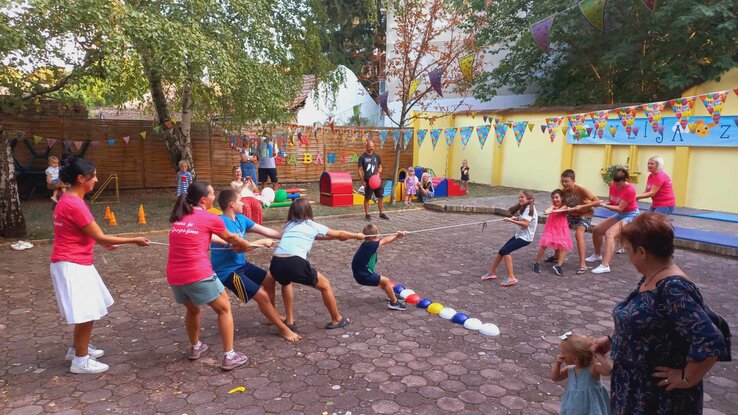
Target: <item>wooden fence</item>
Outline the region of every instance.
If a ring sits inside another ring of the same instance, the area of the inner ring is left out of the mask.
[[[0,121],[9,133],[20,132],[37,154],[42,154],[49,148],[50,140],[54,140],[49,154],[59,156],[65,151],[65,141],[72,151],[77,151],[90,141],[84,157],[95,163],[99,179],[104,181],[112,172],[118,175],[120,187],[126,189],[142,189],[171,188],[176,186],[176,172],[169,161],[164,139],[154,131],[152,121],[132,120],[80,119],[56,117],[0,114]],[[295,145],[287,145],[283,164],[277,164],[279,180],[284,183],[317,181],[323,171],[350,171],[354,180],[358,179],[356,164],[351,157],[363,153],[363,139],[370,138],[375,141],[378,153],[383,161],[383,179],[391,179],[395,160],[394,141],[390,133],[383,148],[379,145],[379,131],[369,129],[323,128],[314,133],[311,127],[281,126],[271,130],[271,135],[277,138],[281,148],[284,142],[295,141]],[[217,186],[225,185],[231,181],[231,168],[240,161],[238,152],[231,148],[231,138],[222,129],[199,124],[194,124],[191,131],[195,168],[199,178],[209,181]],[[46,167],[46,161],[42,159],[33,160],[33,154],[22,141],[15,148],[15,158],[23,167],[31,163],[33,168],[42,169]],[[406,167],[412,165],[412,143],[401,154],[401,166]],[[300,144],[297,135],[298,128],[306,141],[310,144]],[[304,163],[306,153],[311,155],[313,163]],[[319,153],[324,163],[319,165],[314,162]],[[335,154],[335,163],[328,163],[331,154]],[[293,155],[295,164],[286,164]],[[294,140],[289,140],[288,133],[291,129]]]

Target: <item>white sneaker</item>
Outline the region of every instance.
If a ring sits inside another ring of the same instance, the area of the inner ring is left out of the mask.
[[[601,264],[590,272],[597,274],[608,273],[611,271],[609,266],[606,266],[602,264]]]
[[[104,355],[104,350],[100,349],[96,349],[94,346],[90,345],[88,347],[88,354],[91,358],[98,359]],[[65,357],[67,361],[72,361],[75,356],[76,356],[76,352],[74,348],[70,347],[67,352]]]
[[[595,262],[600,261],[603,259],[601,255],[597,255],[593,253],[593,254],[586,258],[585,261],[588,262]]]
[[[626,252],[627,251],[623,248],[621,248],[616,251],[616,254],[625,254]]]
[[[94,374],[106,372],[109,368],[109,366],[96,360],[92,358],[88,358],[85,365],[77,365],[73,362],[70,367],[70,372],[76,374]]]

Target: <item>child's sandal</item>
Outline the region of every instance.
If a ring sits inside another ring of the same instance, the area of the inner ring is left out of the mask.
[[[515,278],[513,278],[505,277],[501,283],[499,284],[502,286],[506,287],[514,285],[519,281]]]
[[[492,279],[497,279],[497,276],[495,275],[490,275],[489,273],[485,273],[485,274],[481,276],[481,280],[484,281]]]
[[[580,267],[576,272],[577,275],[582,275],[586,273],[587,272],[587,268],[585,267]]]

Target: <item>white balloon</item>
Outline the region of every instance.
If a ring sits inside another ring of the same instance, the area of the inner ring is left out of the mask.
[[[274,190],[270,187],[266,187],[262,190],[261,194],[264,202],[268,204],[274,202],[275,194]]]
[[[490,323],[485,323],[487,324],[483,324],[481,328],[479,329],[480,333],[486,336],[497,336],[501,333],[500,332],[499,328],[494,324]]]
[[[456,313],[457,313],[455,309],[449,307],[445,307],[447,308],[444,308],[440,311],[439,316],[444,319],[451,320]]]
[[[474,318],[470,318],[466,320],[464,324],[464,328],[471,330],[479,330],[482,326],[482,322],[478,319]]]
[[[399,293],[399,297],[404,300],[404,299],[413,294],[415,294],[415,292],[413,290],[409,289],[404,289]]]

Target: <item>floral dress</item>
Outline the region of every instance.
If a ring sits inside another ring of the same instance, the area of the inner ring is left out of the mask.
[[[611,401],[613,414],[645,414],[650,415],[673,414],[685,415],[702,414],[703,400],[703,382],[688,389],[677,389],[667,392],[665,387],[656,385],[662,379],[651,377],[656,367],[684,368],[688,361],[700,361],[712,356],[718,356],[726,349],[723,336],[704,311],[702,297],[697,287],[691,282],[679,277],[669,277],[660,280],[653,291],[638,292],[645,279],[641,279],[636,289],[625,299],[616,305],[613,312],[615,330],[611,345],[611,357],[614,363],[611,381]]]

